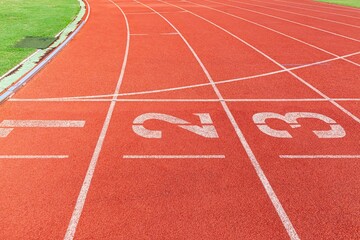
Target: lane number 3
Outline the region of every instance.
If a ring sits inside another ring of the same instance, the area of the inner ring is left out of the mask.
[[[253,121],[262,132],[270,136],[278,138],[292,138],[292,135],[288,131],[284,130],[278,130],[274,129],[267,125],[266,120],[269,119],[278,119],[287,123],[293,128],[297,128],[301,127],[297,120],[303,118],[307,118],[318,119],[329,125],[330,130],[313,130],[313,133],[319,138],[341,138],[346,135],[345,131],[342,126],[337,123],[331,118],[324,115],[318,113],[306,112],[291,112],[284,115],[272,112],[264,112],[260,113],[253,114]]]

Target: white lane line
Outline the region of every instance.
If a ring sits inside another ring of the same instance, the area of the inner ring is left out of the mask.
[[[147,159],[151,158],[158,159],[213,159],[211,158],[220,159],[218,158],[222,159],[225,158],[225,155],[123,155],[123,158],[128,159]]]
[[[322,98],[298,98],[300,99],[293,98],[288,99],[224,99],[225,102],[326,102],[329,100]],[[61,99],[63,98],[58,99],[54,98],[55,99],[18,99],[14,98],[10,101],[17,102],[110,102],[115,100],[102,98],[98,99]],[[219,99],[177,99],[172,99],[116,99],[117,102],[219,102]],[[360,98],[332,98],[332,100],[337,101],[360,101]]]
[[[67,155],[0,155],[0,159],[64,159],[70,157]]]
[[[76,203],[75,207],[73,212],[65,235],[63,240],[73,240],[78,224],[86,199],[87,195],[93,176],[99,157],[108,129],[113,113],[116,103],[116,101],[111,101],[102,129],[95,148],[83,183],[79,194]],[[121,8],[116,3],[111,0],[108,0],[112,3],[120,10],[124,18],[126,25],[127,34],[126,39],[126,47],[123,61],[118,81],[114,93],[113,100],[116,100],[122,83],[128,58],[129,49],[130,41],[130,32],[128,20],[125,14]]]
[[[262,7],[260,8],[265,8],[277,11],[288,13],[295,15],[303,16],[311,18],[320,20],[334,23],[348,26],[358,28],[360,28],[360,26],[337,21],[329,19],[322,18],[310,15],[303,14],[295,12],[283,10],[283,9],[274,8],[262,5],[259,5],[250,3],[240,2],[231,0],[227,0],[236,3],[238,3],[253,6]],[[253,1],[263,3],[263,2],[255,0],[251,0]]]
[[[205,5],[194,3],[190,1],[187,2],[197,5],[202,6],[206,8],[211,9],[215,11],[220,12],[229,16],[242,20],[271,31],[288,38],[301,43],[308,46],[328,54],[333,56],[336,57],[340,57],[340,56],[336,54],[326,50],[322,48],[304,41],[286,34],[282,32],[276,30],[265,26],[263,25],[249,20],[230,13],[214,8],[209,7]],[[239,8],[239,7],[232,5],[217,2],[209,0],[205,0],[205,1],[217,3],[221,5],[228,6],[235,8]],[[360,64],[357,63],[345,58],[341,58],[341,59],[354,65],[360,68]],[[261,14],[260,12],[254,11],[255,12]],[[239,9],[244,9],[242,8],[241,8]],[[270,15],[268,16],[273,16],[271,15]]]
[[[210,74],[199,57],[191,46],[188,42],[176,27],[166,18],[162,15],[158,13],[153,9],[149,6],[143,3],[139,2],[141,4],[155,12],[163,19],[177,32],[189,49],[199,64],[212,86],[214,91],[218,97],[222,106],[232,125],[250,160],[263,186],[285,228],[289,236],[293,240],[298,240],[299,236],[297,235],[296,231],[287,215],[280,202],[277,196],[269,182],[256,158],[249,145],[244,135],[240,129],[237,123],[228,106],[224,100],[223,102],[223,97],[216,85]],[[164,3],[166,2],[160,1]],[[134,1],[138,2],[137,0]]]
[[[177,33],[175,32],[172,32],[168,33],[160,33],[160,35],[177,35]]]
[[[78,128],[84,127],[85,123],[85,121],[81,121],[63,120],[4,120],[0,123],[0,127],[8,127],[12,128],[19,127],[34,127],[53,128],[57,128],[80,127]]]
[[[242,81],[249,80],[262,77],[274,75],[286,72],[300,69],[318,65],[334,61],[348,57],[359,55],[360,51],[357,52],[329,59],[300,66],[291,68],[286,68],[279,70],[271,72],[255,75],[244,77],[224,80],[220,80],[215,82],[216,85]],[[203,83],[201,84],[196,84],[177,87],[161,89],[152,90],[146,91],[130,92],[126,93],[116,94],[116,96],[127,96],[139,95],[156,93],[174,91],[195,88],[207,86],[211,86],[211,83]],[[74,96],[58,98],[40,98],[44,101],[50,101],[54,99],[57,101],[70,101],[76,99],[90,99],[94,98],[94,99],[98,98],[111,97],[115,96],[114,94],[102,94],[104,95],[81,96]]]
[[[142,36],[157,35],[177,35],[177,33],[169,32],[171,33],[155,33],[149,34],[135,33],[129,35],[131,36]]]
[[[355,159],[360,158],[360,155],[279,155],[280,158],[297,159],[333,159],[337,159],[346,158]]]
[[[298,80],[312,90],[327,100],[351,118],[358,123],[360,123],[360,119],[349,111],[339,104],[322,92],[290,70],[281,65],[281,64],[263,52],[246,41],[242,39],[233,33],[225,29],[211,21],[197,14],[187,10],[189,14],[191,14],[218,28],[236,39],[249,47],[269,60],[287,72]],[[181,9],[186,10],[186,9],[183,8],[173,4],[159,0],[159,1],[178,8]]]
[[[126,15],[150,15],[148,14],[152,15],[154,15],[157,13],[151,12],[133,12],[131,13],[126,13]],[[177,13],[182,13],[186,11],[175,11],[173,12],[161,12],[162,14]]]
[[[293,4],[298,5],[304,5],[312,7],[310,8],[301,8],[299,9],[311,10],[316,11],[312,9],[315,7],[324,8],[340,11],[343,11],[360,13],[360,11],[357,9],[353,7],[351,7],[339,5],[335,8],[336,7],[320,6],[320,4],[316,5],[312,4],[307,4],[295,2],[292,2]],[[290,4],[291,5],[286,4],[286,5],[271,3],[272,4],[288,7],[298,8],[300,7],[294,7],[294,6]],[[319,12],[320,12],[328,14],[334,14],[331,12],[327,12],[316,10]],[[289,3],[288,1],[275,0],[275,1]],[[349,15],[345,15],[343,16],[347,16]],[[350,15],[349,17],[351,17]]]
[[[330,34],[335,36],[340,37],[354,41],[359,42],[360,42],[360,40],[347,36],[330,31],[324,29],[309,25],[301,23],[287,19],[279,17],[264,13],[249,9],[227,4],[223,4],[223,5],[230,6],[234,8],[240,9],[258,14],[266,16],[277,19],[288,22],[305,27],[313,29]],[[213,2],[215,1],[206,0],[206,1]],[[221,4],[217,2],[216,2],[214,3]]]

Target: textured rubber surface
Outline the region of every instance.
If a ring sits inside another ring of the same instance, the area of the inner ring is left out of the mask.
[[[360,10],[335,6],[328,10],[322,3],[300,1],[315,11],[305,11],[290,6],[301,6],[298,2],[244,0],[240,3],[228,0],[152,1],[128,1],[90,0],[91,14],[87,22],[75,38],[40,72],[24,87],[0,107],[0,170],[0,236],[4,239],[73,239],[204,239],[356,239],[360,237],[360,158],[360,86],[358,82],[360,41]],[[257,7],[250,4],[270,7],[355,25],[351,27],[338,23]],[[245,8],[290,20],[295,23],[235,8],[240,5]],[[348,21],[336,14],[349,15],[355,21]],[[71,127],[56,125],[60,119]],[[73,127],[78,121],[84,121],[84,126]]]

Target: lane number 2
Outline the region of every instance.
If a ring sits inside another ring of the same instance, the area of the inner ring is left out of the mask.
[[[266,119],[278,119],[283,121],[289,124],[293,128],[297,128],[301,127],[297,120],[303,118],[307,118],[318,119],[324,122],[330,126],[330,130],[313,130],[313,133],[319,138],[341,138],[346,135],[345,131],[342,126],[337,123],[331,118],[324,115],[318,113],[304,112],[291,112],[284,115],[272,112],[264,112],[260,113],[253,114],[253,121],[262,132],[270,136],[280,138],[292,138],[291,134],[285,130],[277,130],[272,128],[266,124]]]
[[[162,138],[162,130],[152,130],[146,129],[143,125],[145,121],[158,120],[177,125],[179,127],[186,130],[205,138],[217,138],[219,137],[209,113],[194,113],[194,115],[198,116],[201,124],[200,126],[196,125],[193,125],[186,121],[180,118],[171,115],[160,113],[146,113],[139,116],[134,119],[132,128],[135,133],[140,136],[146,138]]]

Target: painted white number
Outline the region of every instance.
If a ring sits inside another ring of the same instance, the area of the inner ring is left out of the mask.
[[[318,113],[304,112],[293,112],[287,113],[283,115],[277,113],[269,112],[265,112],[261,113],[258,113],[253,116],[253,120],[254,122],[262,132],[270,136],[280,138],[292,138],[289,132],[285,130],[276,130],[270,127],[265,123],[266,119],[278,119],[283,121],[289,124],[293,128],[297,128],[302,126],[297,122],[297,119],[302,118],[310,118],[317,119],[321,120],[326,123],[330,126],[330,130],[325,131],[315,130],[312,132],[319,138],[341,138],[346,135],[345,131],[342,126],[338,124],[332,119],[324,115]]]
[[[188,122],[184,120],[167,114],[157,113],[146,113],[139,116],[134,119],[132,128],[135,133],[142,137],[147,138],[162,138],[162,131],[158,130],[152,130],[146,129],[143,125],[145,121],[150,120],[158,120],[170,123],[175,124],[179,127],[187,130],[203,137],[208,138],[218,138],[217,132],[215,128],[212,124],[213,124],[211,117],[208,113],[195,113],[194,115],[198,116],[202,125],[200,126],[192,125]]]

